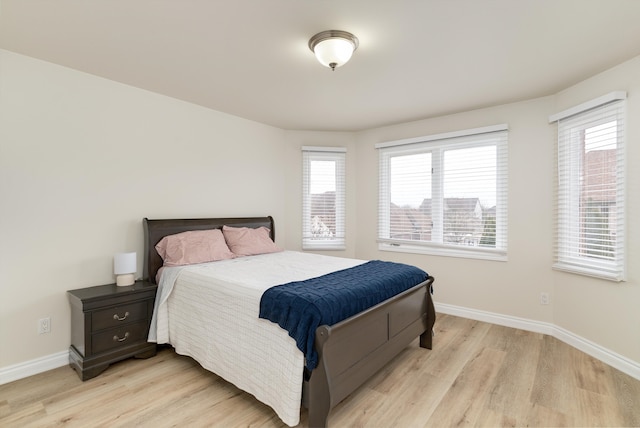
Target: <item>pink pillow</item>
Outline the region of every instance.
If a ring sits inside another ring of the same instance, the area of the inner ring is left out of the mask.
[[[283,249],[277,246],[271,239],[269,234],[270,230],[266,227],[254,228],[242,227],[238,228],[234,227],[225,226],[223,228],[224,237],[231,251],[237,256],[244,256],[271,253],[283,251]]]
[[[220,229],[212,229],[206,230],[189,231],[166,236],[155,246],[156,250],[163,260],[163,266],[178,266],[222,260],[234,258],[235,256],[230,250]]]

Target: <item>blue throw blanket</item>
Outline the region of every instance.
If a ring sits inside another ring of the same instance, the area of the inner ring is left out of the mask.
[[[419,268],[404,264],[374,260],[351,268],[338,271],[319,277],[272,287],[265,291],[260,302],[260,317],[276,323],[288,331],[290,336],[296,340],[297,347],[305,354],[307,369],[312,370],[318,365],[318,355],[314,348],[315,332],[320,325],[333,325],[417,285],[428,278],[428,274]]]

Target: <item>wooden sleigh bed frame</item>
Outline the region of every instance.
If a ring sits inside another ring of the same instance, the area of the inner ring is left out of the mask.
[[[318,366],[310,373],[305,373],[303,388],[302,403],[308,410],[309,427],[325,427],[330,410],[359,387],[419,336],[420,347],[432,349],[432,331],[436,316],[431,294],[431,288],[434,278],[430,276],[426,281],[369,309],[331,326],[323,325],[316,330],[315,346],[319,356]],[[143,220],[145,250],[144,279],[155,283],[158,270],[162,267],[162,260],[154,246],[165,236],[187,231],[220,228],[224,225],[255,228],[264,226],[270,229],[271,239],[276,238],[273,217],[189,219]]]

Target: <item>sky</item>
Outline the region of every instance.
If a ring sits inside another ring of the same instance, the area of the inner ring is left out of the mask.
[[[465,198],[478,197],[483,207],[488,208],[495,206],[496,196],[496,150],[495,146],[478,147],[457,149],[444,151],[443,161],[444,165],[444,182],[442,186],[444,198]],[[417,209],[424,199],[432,198],[433,186],[432,177],[430,172],[433,165],[431,152],[391,157],[391,187],[392,203],[401,206],[409,206]],[[473,174],[473,179],[468,178],[468,174]]]

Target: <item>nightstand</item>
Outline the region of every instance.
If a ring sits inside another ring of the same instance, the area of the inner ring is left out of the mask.
[[[93,378],[109,367],[113,363],[130,357],[147,358],[156,355],[156,344],[147,342],[148,333],[153,311],[157,285],[144,281],[136,281],[134,285],[129,286],[103,285],[67,291],[71,309],[71,343],[69,357],[70,365],[78,374],[83,381]]]

